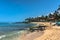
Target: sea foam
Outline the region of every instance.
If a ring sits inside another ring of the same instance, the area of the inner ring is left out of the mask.
[[[0,38],[1,39],[7,36],[5,35],[1,35]]]

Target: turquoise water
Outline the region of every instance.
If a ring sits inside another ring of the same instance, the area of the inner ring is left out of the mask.
[[[56,25],[60,26],[60,22],[56,22]]]
[[[0,22],[0,40],[16,40],[16,38],[22,34],[23,31],[24,33],[24,30],[18,30],[21,29],[27,28],[33,26],[33,24],[23,24],[25,23],[17,24],[7,24],[3,23],[1,24]]]
[[[16,32],[11,32],[5,35],[1,35],[4,37],[0,38],[0,40],[15,40],[25,31],[14,31]]]

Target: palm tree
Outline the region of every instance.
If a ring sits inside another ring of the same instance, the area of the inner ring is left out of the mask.
[[[60,4],[58,8],[57,10],[60,10]]]
[[[42,15],[41,18],[42,21],[45,21],[45,16]]]
[[[59,18],[59,14],[58,16],[59,12],[55,11],[53,15],[55,19],[56,22]]]
[[[24,20],[27,22],[31,22],[31,17],[27,18]]]
[[[45,16],[45,21],[48,21],[48,16]]]
[[[48,18],[52,18],[53,15],[51,13],[48,15],[50,17]]]

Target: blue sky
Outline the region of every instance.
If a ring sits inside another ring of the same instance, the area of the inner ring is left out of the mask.
[[[60,0],[0,0],[0,22],[15,22],[22,21],[26,18],[30,17],[34,17],[44,15],[50,14],[48,13],[53,12],[58,8],[58,5],[60,5]]]

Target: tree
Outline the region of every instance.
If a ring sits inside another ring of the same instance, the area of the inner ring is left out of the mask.
[[[31,17],[27,18],[24,20],[27,22],[31,22]]]
[[[59,18],[59,15],[57,14],[59,14],[56,10],[53,15],[56,22]]]
[[[51,17],[52,19],[53,15],[51,13],[48,15],[50,19]]]
[[[45,16],[45,21],[48,21],[48,16]]]

